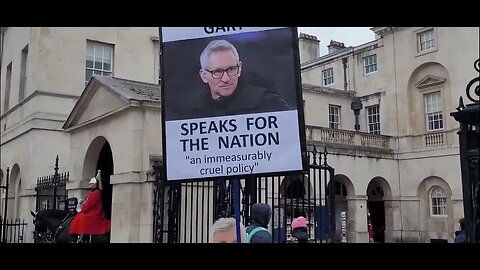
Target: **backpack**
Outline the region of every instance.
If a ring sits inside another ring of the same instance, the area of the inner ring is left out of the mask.
[[[247,234],[246,241],[246,243],[250,243],[251,242],[251,238],[252,238],[254,234],[260,231],[265,231],[269,232],[268,231],[266,228],[258,226],[259,227],[254,228],[251,232]]]

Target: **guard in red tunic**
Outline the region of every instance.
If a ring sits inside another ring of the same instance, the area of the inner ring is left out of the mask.
[[[97,178],[92,178],[89,183],[89,187],[91,191],[85,199],[85,201],[82,207],[80,213],[78,213],[72,221],[70,227],[69,232],[70,234],[85,235],[102,235],[110,231],[111,225],[111,221],[106,219],[104,213],[102,201],[101,189],[101,185]],[[79,239],[81,239],[81,235]]]
[[[373,243],[374,241],[374,233],[371,219],[370,214],[370,212],[368,212],[367,215],[367,221],[368,231],[369,239],[369,243]]]

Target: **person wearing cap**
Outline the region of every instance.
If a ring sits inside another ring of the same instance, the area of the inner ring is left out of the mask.
[[[290,241],[293,243],[308,243],[309,241],[308,231],[307,226],[307,221],[305,217],[301,216],[293,220],[291,225],[292,231],[291,236],[292,234],[293,239]]]
[[[80,212],[76,215],[72,221],[70,226],[69,233],[72,234],[79,235],[79,241],[81,241],[83,235],[103,235],[110,231],[111,221],[106,219],[104,213],[102,201],[101,188],[101,182],[96,178],[92,178],[89,182],[89,188],[91,191],[87,196],[83,205]]]

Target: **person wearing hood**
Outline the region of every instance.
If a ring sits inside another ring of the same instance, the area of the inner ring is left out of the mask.
[[[251,217],[252,221],[251,225],[247,227],[246,233],[247,231],[247,236],[246,243],[272,243],[272,235],[268,229],[268,225],[270,221],[271,215],[272,214],[270,206],[267,204],[261,203],[257,203],[252,206],[251,213]]]
[[[292,243],[308,243],[309,239],[307,227],[307,222],[305,217],[301,216],[292,221],[291,228],[292,228],[292,232],[291,234],[293,238]]]

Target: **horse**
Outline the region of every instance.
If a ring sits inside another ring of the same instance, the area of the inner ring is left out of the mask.
[[[76,214],[69,211],[52,209],[45,209],[47,210],[42,210],[37,213],[31,212],[35,228],[34,233],[37,239],[43,239],[51,243],[76,243],[78,236],[69,234],[69,230],[71,222]],[[110,243],[110,231],[102,235],[91,235],[89,243]]]

